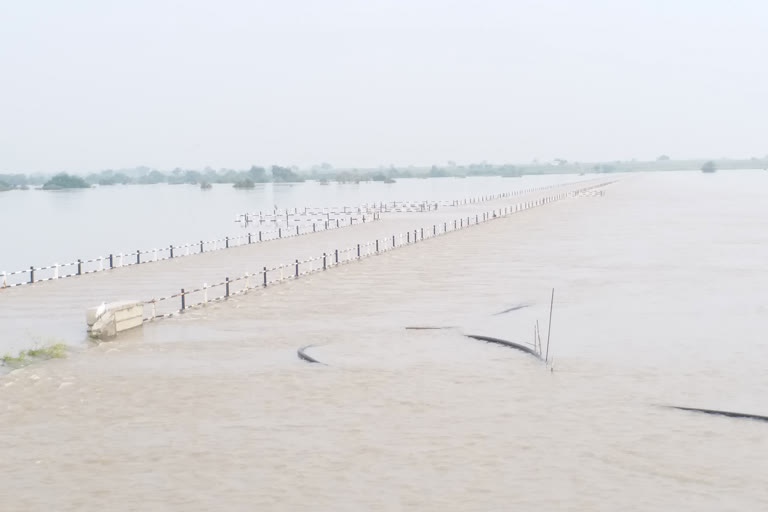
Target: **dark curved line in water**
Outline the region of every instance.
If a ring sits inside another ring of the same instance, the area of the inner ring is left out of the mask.
[[[493,314],[492,316],[495,316],[515,311],[525,308],[526,308],[530,306],[530,304],[521,304]]]
[[[524,352],[542,361],[544,360],[537,352],[528,346],[513,342],[496,338],[486,336],[469,334],[465,334],[466,337],[497,344]]]
[[[324,365],[326,364],[319,361],[306,353],[306,349],[315,346],[313,345],[306,345],[301,347],[297,350],[297,354],[299,358],[303,360],[311,363],[315,363]]]
[[[409,326],[404,328],[407,330],[436,330],[453,329],[456,327],[448,326],[441,327],[439,326]]]
[[[742,413],[726,411],[706,409],[668,405],[664,407],[686,411],[696,412],[714,415],[720,415],[735,418],[751,419],[754,420],[768,422],[768,416],[764,416]]]

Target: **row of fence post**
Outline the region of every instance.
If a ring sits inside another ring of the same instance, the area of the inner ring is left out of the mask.
[[[179,293],[181,304],[180,312],[184,312],[187,308],[186,293],[185,288],[181,288]],[[419,229],[414,229],[412,240],[410,230],[406,232],[407,240],[407,244],[414,243],[419,240]],[[227,299],[231,296],[230,287],[231,280],[227,276],[224,281],[225,291],[223,298]],[[293,265],[294,269],[293,276],[297,280],[300,276],[300,263],[299,259],[295,259]],[[262,270],[262,287],[268,287],[268,270],[265,265]],[[205,282],[202,287],[203,295],[203,304],[208,304],[208,286]],[[339,249],[335,249],[332,255],[334,265],[338,266],[340,262]],[[359,261],[362,257],[361,243],[356,243],[356,256]],[[323,270],[328,270],[328,255],[325,251],[323,254]],[[246,272],[245,277],[246,283],[243,291],[249,290],[249,274]],[[397,235],[392,234],[392,248],[397,248]],[[376,248],[376,253],[380,252],[379,239],[375,240]],[[420,228],[421,240],[424,240],[424,228]],[[285,278],[282,272],[283,264],[279,267],[281,272],[280,281]],[[437,224],[433,225],[433,234],[437,235]],[[444,229],[447,233],[447,223],[444,223]],[[153,319],[155,314],[153,301]]]
[[[109,269],[116,269],[116,256],[117,258],[118,268],[124,266],[124,254],[120,253],[116,255],[113,252],[106,257],[109,263]],[[41,269],[30,265],[28,284],[35,284],[35,272]],[[8,287],[8,273],[4,271],[0,275],[2,279],[0,282],[0,288],[4,288]],[[74,275],[79,276],[83,275],[83,259],[78,259],[76,263],[77,267],[77,271]],[[55,264],[49,267],[42,267],[42,269],[52,268],[54,272],[53,280],[59,279],[59,264]],[[176,257],[178,247],[170,244],[169,249],[169,259]],[[137,249],[135,256],[135,264],[141,264],[141,250]],[[103,264],[105,257],[100,257],[92,261],[99,261],[99,266],[98,271],[104,271]],[[230,248],[230,236],[224,238],[226,250]],[[201,240],[199,245],[201,254],[205,252],[205,242]],[[153,249],[154,255],[152,261],[158,261],[158,249]],[[253,240],[253,234],[249,232],[247,235],[248,244],[251,244]],[[258,233],[258,241],[263,242],[263,234],[261,230]],[[283,238],[282,228],[278,228],[278,239]],[[301,235],[300,226],[296,225],[296,235]],[[329,229],[329,222],[325,220],[325,230]],[[336,227],[341,228],[339,219],[336,219]],[[313,232],[317,232],[315,223],[313,223]],[[350,226],[353,226],[353,218],[350,218]],[[189,246],[187,246],[187,253],[189,253]]]
[[[507,207],[500,209],[498,215],[493,210],[493,217],[487,212],[483,213],[483,221],[499,217],[551,202],[552,198],[546,197],[522,203],[522,207]],[[424,240],[424,227],[414,229],[412,240],[410,230],[406,232],[406,244],[417,243],[419,239]],[[230,286],[231,280],[227,276],[224,281],[225,293],[223,298],[228,299],[231,295]],[[185,288],[180,289],[181,308],[182,313],[187,309]],[[293,276],[297,280],[300,275],[300,260],[296,258],[293,264],[294,269]],[[262,287],[268,287],[268,268],[264,266],[262,272]],[[208,285],[204,283],[202,288],[203,294],[203,304],[208,304]],[[465,227],[464,218],[454,220],[454,230]],[[322,256],[323,262],[322,271],[328,270],[328,255],[325,251]],[[335,249],[333,255],[335,265],[339,265],[339,249]],[[361,259],[361,244],[357,243],[356,248],[357,260]],[[250,274],[246,273],[244,291],[248,291]],[[375,254],[380,252],[380,241],[377,237],[375,241]],[[392,235],[392,248],[397,248],[397,235]],[[280,278],[278,282],[284,280],[283,269],[284,265],[280,265]],[[443,234],[448,233],[448,222],[443,222]],[[480,214],[475,214],[475,226],[480,223]],[[155,300],[151,301],[153,309],[152,318],[155,318]],[[471,226],[471,217],[466,217],[466,227]],[[433,227],[433,237],[438,234],[436,223]],[[567,193],[557,194],[555,198],[567,197]],[[34,268],[30,267],[30,272],[34,273]]]
[[[40,270],[31,265],[29,268],[29,284],[35,283],[35,271]],[[543,199],[539,199],[523,203],[525,208],[535,205],[543,204],[547,201]],[[83,274],[83,259],[77,259],[77,271],[75,275],[79,276]],[[169,258],[172,259],[176,256],[176,251],[179,247],[170,244],[169,249]],[[115,254],[109,254],[108,259],[109,265],[109,269],[115,269]],[[43,268],[54,268],[54,275],[52,279],[59,279],[59,264],[49,267]],[[464,218],[454,221],[454,229],[460,228],[464,227]],[[99,261],[99,267],[98,271],[104,271],[104,256],[97,259],[88,261]],[[2,288],[7,287],[7,272],[2,272]],[[136,255],[136,264],[141,264],[141,250],[137,248]],[[119,267],[123,266],[124,253],[117,254],[119,261]],[[226,250],[230,248],[230,236],[224,238]],[[205,253],[204,248],[205,242],[200,240],[200,254]],[[252,233],[248,232],[247,235],[248,244],[251,244],[253,239]],[[258,231],[258,241],[262,243],[263,239],[262,231]],[[154,249],[154,261],[158,261],[158,249]],[[283,238],[282,228],[278,228],[278,239]],[[296,225],[296,232],[297,236],[301,234],[299,225]],[[325,220],[325,230],[329,229],[329,220]],[[336,219],[336,228],[340,227],[340,219]],[[379,252],[379,243],[377,239],[376,244],[376,252]],[[456,200],[455,204],[466,204],[467,200],[462,203]],[[313,222],[313,232],[316,232],[316,224]],[[479,213],[476,216],[476,223],[479,223]],[[433,229],[433,234],[437,234],[436,225]],[[447,231],[447,221],[444,225],[444,231]],[[350,218],[350,225],[353,225],[353,218]],[[395,238],[393,236],[393,247],[396,243]],[[189,245],[187,245],[187,254],[189,254]],[[467,225],[469,225],[469,218],[467,218]],[[374,213],[374,221],[377,217]],[[483,214],[485,220],[487,214]],[[423,227],[422,229],[422,240],[423,238]],[[336,259],[338,264],[338,253]],[[475,201],[474,198],[468,201]],[[410,232],[408,236],[410,240]],[[414,240],[416,236],[414,233]]]

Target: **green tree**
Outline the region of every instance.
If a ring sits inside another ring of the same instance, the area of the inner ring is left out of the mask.
[[[13,187],[20,187],[28,185],[29,181],[26,175],[20,174],[0,174],[0,181],[2,181]]]
[[[701,168],[701,171],[705,173],[712,173],[716,172],[717,168],[715,162],[710,160],[704,163]]]
[[[262,167],[256,166],[252,166],[247,172],[249,179],[256,183],[265,183],[269,181],[269,180],[266,174],[266,169]]]
[[[125,185],[133,182],[132,178],[123,173],[117,172],[119,173],[112,174],[103,177],[98,180],[98,184],[102,186],[109,185],[121,184]]]
[[[166,176],[162,173],[156,170],[152,170],[147,174],[139,178],[139,183],[144,184],[154,184],[163,183],[167,181]]]
[[[357,174],[349,171],[342,171],[335,174],[334,178],[337,182],[341,183],[345,183],[359,181]]]
[[[303,182],[304,179],[289,168],[273,165],[271,169],[272,174],[274,182],[278,183],[297,182]]]
[[[90,188],[90,186],[83,178],[65,173],[60,173],[53,177],[44,184],[42,188],[46,190],[76,189],[77,188]]]
[[[446,170],[439,168],[434,165],[430,168],[429,175],[431,177],[446,177],[450,175]]]
[[[241,176],[241,174],[236,171],[232,169],[222,169],[220,172],[219,183],[235,183],[240,180],[245,178]]]

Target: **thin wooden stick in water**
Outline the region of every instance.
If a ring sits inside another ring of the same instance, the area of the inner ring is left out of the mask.
[[[554,287],[552,290],[550,310],[548,331],[547,340],[546,354],[545,361],[548,361],[549,348],[550,344],[551,327],[552,319],[552,315],[554,296]]]

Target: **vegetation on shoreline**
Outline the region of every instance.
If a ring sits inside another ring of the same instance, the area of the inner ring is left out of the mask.
[[[274,165],[269,168],[253,165],[248,170],[218,169],[188,170],[177,168],[169,172],[164,172],[144,166],[131,169],[107,170],[86,175],[84,179],[72,174],[61,173],[52,178],[41,174],[0,174],[0,190],[24,189],[30,186],[43,185],[44,189],[82,188],[92,185],[104,186],[163,183],[176,185],[187,184],[201,185],[206,184],[242,184],[236,188],[250,188],[249,183],[294,183],[312,180],[324,183],[334,182],[343,183],[378,182],[389,183],[400,178],[423,178],[488,176],[515,177],[526,175],[558,174],[609,173],[640,171],[663,171],[700,170],[704,172],[714,172],[703,168],[710,165],[717,169],[768,169],[768,155],[762,158],[754,157],[750,159],[674,160],[667,155],[662,155],[652,161],[575,162],[559,158],[548,162],[537,161],[521,164],[492,164],[485,162],[463,165],[450,161],[444,164],[421,167],[413,166],[382,166],[371,169],[337,169],[326,163],[302,170],[298,168]]]
[[[704,163],[701,168],[701,171],[705,173],[712,173],[716,172],[717,168],[715,163],[711,160]]]
[[[71,175],[65,173],[61,173],[56,175],[45,183],[42,188],[46,190],[79,189],[80,188],[90,188],[90,186],[82,177]]]
[[[56,343],[51,345],[41,346],[27,350],[22,350],[16,356],[6,353],[0,360],[4,366],[12,368],[19,368],[35,362],[40,361],[57,358],[62,358],[66,357],[66,345],[62,343]]]

